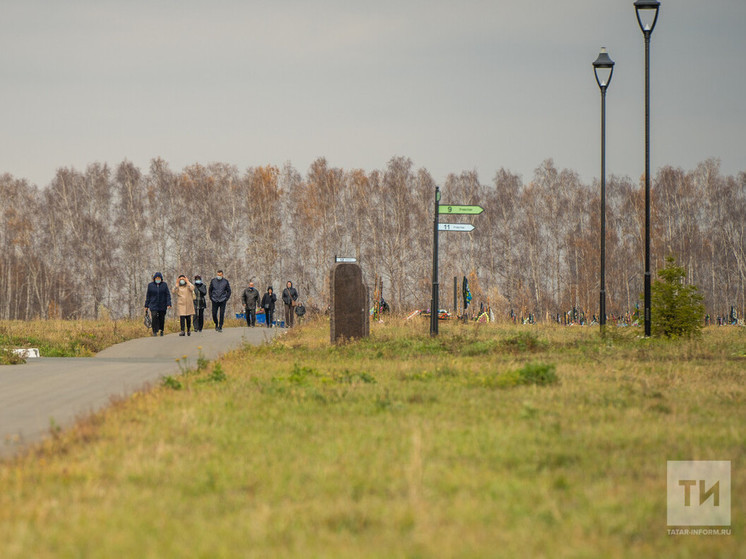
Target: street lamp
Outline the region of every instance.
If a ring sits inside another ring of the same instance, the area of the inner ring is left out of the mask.
[[[438,326],[439,294],[438,269],[438,234],[439,212],[439,203],[441,199],[441,191],[436,185],[434,209],[434,217],[433,258],[432,281],[431,313],[430,334],[433,337],[438,335],[439,325]]]
[[[601,48],[599,55],[593,63],[595,77],[601,92],[601,239],[600,248],[601,252],[600,271],[600,327],[603,334],[606,323],[605,270],[606,212],[605,148],[606,140],[606,90],[612,78],[614,65],[605,48]]]
[[[649,116],[650,110],[650,76],[649,65],[650,59],[649,55],[650,37],[657,21],[660,4],[659,0],[636,0],[634,4],[639,25],[644,35],[645,53],[645,264],[644,287],[644,333],[647,338],[651,335],[651,286],[650,263],[650,120]]]

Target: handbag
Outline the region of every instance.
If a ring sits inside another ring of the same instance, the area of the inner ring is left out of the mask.
[[[146,328],[150,329],[152,326],[152,322],[151,317],[147,309],[146,311],[145,309],[144,320],[143,322],[146,327]]]

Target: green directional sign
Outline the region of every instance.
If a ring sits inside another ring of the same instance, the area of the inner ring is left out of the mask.
[[[464,215],[470,215],[481,214],[484,210],[481,206],[477,206],[471,205],[472,206],[456,205],[438,205],[438,213],[441,214]]]

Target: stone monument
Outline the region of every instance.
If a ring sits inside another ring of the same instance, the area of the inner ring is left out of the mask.
[[[331,333],[331,343],[336,343],[341,339],[347,339],[367,337],[369,332],[368,289],[363,280],[362,270],[358,264],[337,262],[330,271],[331,311],[330,323]]]

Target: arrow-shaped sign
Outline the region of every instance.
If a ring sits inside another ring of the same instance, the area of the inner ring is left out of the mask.
[[[468,215],[481,214],[484,210],[481,206],[477,206],[449,205],[438,205],[438,213],[441,214]]]
[[[438,223],[438,231],[470,232],[474,230],[475,226],[471,224],[466,224],[444,223]]]

